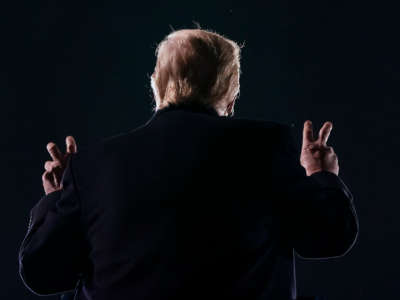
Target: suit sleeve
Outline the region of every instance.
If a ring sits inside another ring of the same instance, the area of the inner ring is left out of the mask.
[[[284,218],[284,227],[294,249],[300,257],[309,259],[330,258],[341,257],[348,253],[355,243],[357,239],[359,228],[358,218],[354,206],[352,193],[338,175],[327,171],[314,172],[311,176],[306,176],[305,169],[299,164],[300,152],[295,145],[292,128],[286,125],[281,129],[281,152],[285,157],[281,175],[284,183],[282,191],[285,196],[283,212]]]
[[[21,244],[19,252],[19,269],[20,275],[25,285],[34,293],[40,295],[47,295],[59,293],[74,289],[83,273],[88,260],[87,245],[80,222],[80,203],[73,172],[74,156],[77,154],[73,154],[66,168],[62,179],[63,189],[43,196],[31,211],[29,224],[27,233]]]

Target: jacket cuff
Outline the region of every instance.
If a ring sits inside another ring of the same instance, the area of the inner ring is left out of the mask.
[[[320,172],[316,172],[309,176],[311,178],[319,185],[323,188],[328,188],[339,189],[343,191],[349,199],[353,200],[353,196],[349,189],[338,175],[328,171],[318,171]]]
[[[29,226],[30,229],[33,224],[39,224],[45,217],[48,211],[54,207],[57,200],[60,198],[62,190],[58,190],[45,195],[44,195],[32,209],[31,212],[31,218]]]

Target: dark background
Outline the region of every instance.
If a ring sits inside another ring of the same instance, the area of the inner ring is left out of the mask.
[[[357,242],[346,257],[325,261],[297,261],[298,292],[304,295],[327,295],[329,300],[364,299],[396,299],[400,276],[398,254],[400,250],[398,239],[400,222],[397,217],[400,206],[398,196],[399,111],[399,24],[396,6],[389,2],[287,1],[207,1],[187,2],[167,1],[145,1],[141,3],[114,1],[37,1],[16,2],[1,7],[1,71],[0,75],[1,123],[1,181],[3,185],[1,228],[1,299],[38,299],[23,286],[18,274],[17,252],[27,228],[29,211],[43,194],[41,178],[44,163],[49,157],[45,147],[49,141],[54,141],[64,150],[64,138],[71,134],[77,139],[78,149],[94,140],[127,131],[141,125],[150,118],[152,103],[149,80],[155,64],[154,52],[157,44],[172,29],[195,28],[193,21],[198,22],[203,29],[212,29],[240,43],[245,42],[242,55],[241,93],[234,110],[237,116],[293,123],[297,128],[297,141],[300,148],[302,124],[307,119],[311,119],[317,131],[325,120],[331,120],[334,126],[328,144],[333,146],[339,158],[340,176],[352,191],[360,223],[360,231]]]

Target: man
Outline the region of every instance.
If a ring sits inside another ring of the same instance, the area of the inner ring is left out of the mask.
[[[46,146],[52,160],[45,163],[45,171],[42,178],[45,194],[32,211],[27,235],[22,243],[19,255],[21,278],[30,290],[39,295],[55,294],[75,290],[75,299],[248,299],[297,299],[294,266],[294,251],[303,258],[318,259],[344,256],[351,249],[358,235],[358,222],[351,193],[339,176],[338,158],[327,142],[333,124],[327,121],[319,131],[318,137],[314,137],[311,121],[304,122],[300,159],[292,137],[292,127],[280,123],[234,117],[234,103],[239,93],[240,45],[214,32],[199,29],[174,31],[162,41],[156,51],[157,63],[151,81],[155,102],[155,112],[147,123],[129,132],[108,138],[79,151],[72,135],[66,138],[67,151],[64,155],[52,141]]]

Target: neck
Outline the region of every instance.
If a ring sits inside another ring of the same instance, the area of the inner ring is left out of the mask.
[[[212,115],[223,116],[224,114],[214,108],[215,107],[208,106],[194,102],[182,102],[180,103],[169,103],[169,105],[165,107],[160,108],[158,107],[156,108],[156,112],[163,111],[167,111],[175,109],[183,109],[192,111],[197,112],[202,112],[207,113]]]

